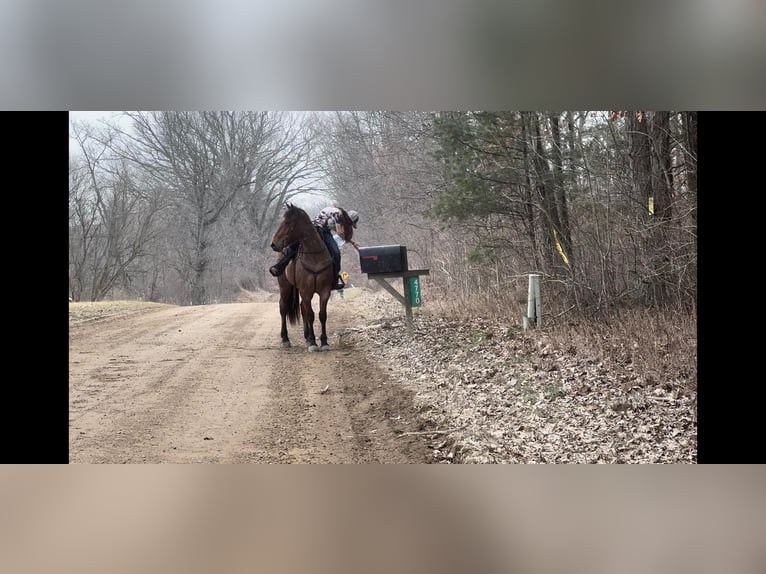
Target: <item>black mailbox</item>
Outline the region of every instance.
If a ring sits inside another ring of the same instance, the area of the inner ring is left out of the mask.
[[[359,253],[361,272],[369,274],[399,272],[408,270],[407,253],[406,246],[400,245],[386,245],[380,246],[360,247]]]

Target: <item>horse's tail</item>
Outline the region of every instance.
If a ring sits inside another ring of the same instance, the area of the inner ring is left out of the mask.
[[[298,289],[293,285],[291,287],[288,305],[287,316],[290,324],[295,325],[299,323],[301,317],[300,310],[300,298]]]

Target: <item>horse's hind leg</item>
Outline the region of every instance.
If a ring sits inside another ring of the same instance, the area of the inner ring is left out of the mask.
[[[287,304],[280,301],[281,328],[281,346],[284,348],[290,347],[291,345],[288,335],[287,326]]]
[[[284,348],[290,347],[291,345],[288,335],[287,329],[286,318],[286,313],[282,312],[281,315],[281,346]]]
[[[329,351],[330,349],[328,342],[326,327],[327,317],[327,302],[329,298],[329,294],[325,297],[320,295],[320,302],[319,319],[321,324],[321,328],[320,343],[321,341],[320,351]]]
[[[315,315],[311,303],[311,299],[304,299],[302,302],[303,307],[302,307],[304,323],[304,335],[308,348],[308,352],[315,352],[319,350],[316,341],[313,324],[314,324]]]

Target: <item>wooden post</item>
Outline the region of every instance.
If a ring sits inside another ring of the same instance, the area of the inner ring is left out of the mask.
[[[412,331],[413,327],[413,319],[410,288],[408,277],[402,277],[403,283],[403,289],[405,304],[405,311],[406,319],[408,330]]]
[[[409,277],[429,274],[429,269],[417,269],[397,272],[392,272],[368,274],[368,277],[375,280],[380,285],[405,307],[406,322],[408,330],[412,331],[413,327],[413,321],[412,304],[409,281]],[[386,278],[394,278],[401,277],[403,281],[403,289],[404,295],[402,295],[386,281]]]

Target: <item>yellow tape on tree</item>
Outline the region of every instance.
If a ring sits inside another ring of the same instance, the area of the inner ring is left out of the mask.
[[[554,228],[553,232],[557,250],[559,253],[562,259],[568,267],[570,265],[569,261],[559,241],[556,230]]]

